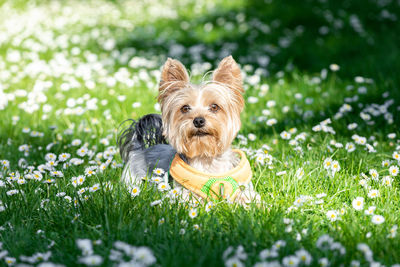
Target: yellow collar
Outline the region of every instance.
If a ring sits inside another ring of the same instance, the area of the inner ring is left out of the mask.
[[[199,171],[185,163],[178,154],[176,154],[171,164],[169,172],[173,179],[183,186],[205,199],[219,200],[228,198],[229,200],[233,201],[239,192],[239,184],[247,185],[250,181],[252,177],[252,173],[250,165],[244,152],[237,149],[232,150],[241,156],[241,159],[238,165],[225,173],[217,174],[211,174]]]

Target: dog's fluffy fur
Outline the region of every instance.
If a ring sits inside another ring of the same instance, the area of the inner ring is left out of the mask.
[[[240,160],[231,149],[231,143],[236,136],[241,126],[240,115],[244,107],[242,80],[240,68],[231,56],[230,56],[223,59],[213,74],[211,81],[198,85],[191,84],[186,69],[178,60],[168,58],[162,70],[158,99],[161,106],[162,116],[151,114],[145,116],[137,121],[133,121],[132,125],[121,134],[118,140],[121,155],[126,164],[122,178],[128,185],[140,181],[141,177],[148,176],[155,167],[167,170],[173,157],[177,152],[190,166],[207,173],[223,173],[235,167]]]

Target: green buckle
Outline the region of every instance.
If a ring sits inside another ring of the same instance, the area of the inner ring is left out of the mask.
[[[202,193],[203,192],[209,197],[214,200],[222,200],[222,195],[223,197],[225,189],[223,183],[220,183],[219,190],[219,192],[214,192],[211,188],[216,182],[220,182],[224,181],[230,183],[232,187],[232,194],[236,191],[239,186],[237,182],[231,177],[227,177],[223,178],[210,178],[204,185],[201,189]]]

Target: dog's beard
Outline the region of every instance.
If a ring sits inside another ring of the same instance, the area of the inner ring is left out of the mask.
[[[183,133],[184,138],[181,138],[182,143],[176,144],[177,149],[179,153],[183,153],[186,157],[191,158],[198,157],[213,158],[222,153],[223,151],[223,145],[221,144],[218,131],[215,129],[190,129]]]

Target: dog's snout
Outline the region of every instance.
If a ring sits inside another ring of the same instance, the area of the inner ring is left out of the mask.
[[[196,117],[193,121],[194,126],[197,128],[202,128],[205,124],[206,120],[205,122],[205,118],[201,117]]]

